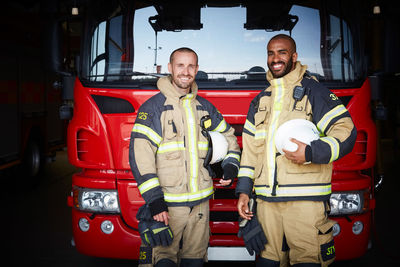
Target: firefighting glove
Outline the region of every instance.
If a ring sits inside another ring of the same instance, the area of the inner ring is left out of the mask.
[[[240,217],[239,224],[239,228],[238,237],[243,238],[245,243],[246,248],[250,255],[256,254],[260,254],[262,250],[264,250],[267,239],[259,222],[255,213],[256,209],[256,203],[254,199],[250,199],[249,206],[250,210],[253,211],[254,215],[251,220],[245,220]]]
[[[223,180],[230,180],[231,178],[231,183],[225,187],[231,186],[234,180],[234,178],[236,178],[238,174],[239,169],[238,166],[231,163],[226,163],[228,164],[224,164],[223,169]]]
[[[141,207],[140,207],[136,216],[139,221],[138,229],[142,240],[146,245],[153,247],[162,245],[163,246],[168,246],[172,243],[173,235],[172,231],[168,225],[166,225],[162,222],[157,221],[152,218],[150,209],[148,205],[145,204]]]
[[[160,222],[153,220],[150,226],[150,230],[152,231],[152,235],[156,245],[157,246],[161,245],[162,246],[168,246],[172,244],[173,239],[173,235],[172,231],[169,226],[170,225],[166,225],[162,222]]]
[[[143,243],[147,245],[147,246],[154,247],[156,246],[156,242],[154,238],[153,233],[149,227],[148,223],[145,221],[140,221],[138,227],[141,239],[143,242]]]

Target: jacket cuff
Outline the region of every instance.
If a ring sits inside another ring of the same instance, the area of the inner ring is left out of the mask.
[[[310,145],[307,145],[305,149],[305,158],[306,162],[311,162],[312,160],[312,149]]]
[[[163,198],[159,198],[150,203],[149,204],[150,211],[152,216],[154,216],[162,212],[167,211],[168,211],[168,208]]]
[[[252,192],[253,184],[254,184],[252,180],[250,178],[246,177],[239,177],[238,180],[235,191],[235,195],[238,197],[241,193],[244,193],[250,196]]]

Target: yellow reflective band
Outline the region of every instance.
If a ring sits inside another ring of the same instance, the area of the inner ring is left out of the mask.
[[[269,126],[267,139],[266,144],[266,149],[267,153],[266,154],[267,170],[268,174],[267,179],[269,180],[269,184],[273,184],[276,170],[275,167],[276,154],[275,141],[275,135],[276,131],[279,126],[279,117],[282,110],[284,99],[284,90],[285,90],[283,77],[278,79],[273,79],[272,81],[275,88],[274,105],[271,116],[271,121]]]
[[[198,144],[198,149],[201,150],[208,150],[208,142],[206,141],[199,141]]]
[[[254,135],[256,130],[255,126],[251,122],[246,119],[246,121],[244,125],[244,129],[245,129]]]
[[[238,174],[238,177],[248,177],[252,179],[254,178],[254,169],[245,167],[240,167]]]
[[[224,119],[220,122],[220,124],[212,131],[217,131],[222,133],[223,132],[226,130],[227,126],[227,125]]]
[[[317,128],[318,128],[320,132],[324,133],[326,129],[326,128],[332,120],[333,119],[339,116],[347,111],[347,109],[342,104],[337,106],[325,114],[322,118],[317,124]]]
[[[152,178],[150,179],[138,186],[138,188],[140,192],[142,195],[146,192],[155,187],[160,186],[158,178]]]
[[[183,141],[179,141],[181,142],[170,142],[164,143],[160,145],[157,151],[158,154],[174,151],[183,150],[185,149]]]
[[[330,146],[331,152],[331,157],[329,161],[330,164],[332,162],[339,158],[339,153],[340,147],[338,141],[333,137],[324,137],[320,138],[320,140],[326,143]]]
[[[234,158],[240,162],[240,155],[239,155],[235,153],[228,153],[225,157],[224,159],[230,158]]]
[[[214,190],[212,185],[211,187],[192,193],[175,194],[169,193],[164,192],[164,198],[166,202],[181,202],[179,203],[186,202],[191,202],[203,199],[213,194]]]
[[[185,112],[187,122],[188,138],[188,148],[190,160],[190,177],[189,182],[191,191],[194,192],[198,191],[197,179],[198,175],[198,156],[196,128],[196,123],[194,114],[191,105],[191,101],[195,95],[192,94],[187,94],[183,100],[183,105]]]
[[[276,197],[281,197],[314,196],[322,196],[331,194],[331,186],[332,185],[328,184],[327,185],[309,186],[303,186],[277,187],[276,192]],[[255,189],[256,194],[261,196],[270,197],[272,192],[272,188],[264,186],[260,187],[261,186],[256,186]]]
[[[162,140],[162,136],[161,138],[157,133],[147,126],[137,123],[136,123],[131,131],[143,134],[149,138],[151,140],[158,146]]]
[[[255,134],[255,138],[256,140],[261,139],[265,139],[267,134],[266,133],[266,129],[258,129],[260,130],[256,130]]]

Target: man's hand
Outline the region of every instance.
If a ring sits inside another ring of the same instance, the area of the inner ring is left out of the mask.
[[[166,226],[167,224],[168,226],[169,215],[167,211],[164,211],[160,213],[154,216],[153,215],[153,219],[159,222],[164,222]]]
[[[253,213],[250,211],[248,205],[249,201],[249,197],[247,194],[243,193],[241,193],[238,200],[237,206],[239,215],[244,219],[249,220],[253,217]]]
[[[285,154],[285,157],[291,161],[296,164],[303,164],[306,162],[305,157],[305,149],[307,145],[304,143],[293,138],[291,138],[291,142],[295,143],[298,147],[296,151],[292,152],[282,149]]]

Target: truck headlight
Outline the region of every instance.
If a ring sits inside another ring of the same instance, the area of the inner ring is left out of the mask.
[[[76,187],[73,191],[74,205],[77,209],[89,212],[104,213],[119,213],[120,211],[118,199],[118,194],[116,190],[106,190],[96,189],[80,188]]]
[[[363,192],[337,192],[331,194],[330,201],[331,210],[330,215],[336,215],[351,214],[360,213],[363,211],[364,207],[364,199]]]

